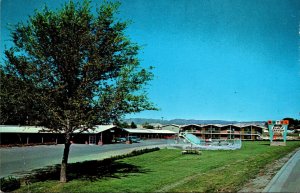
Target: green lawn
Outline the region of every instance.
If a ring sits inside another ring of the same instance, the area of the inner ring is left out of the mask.
[[[300,146],[300,141],[295,142],[287,142],[287,147],[273,147],[269,146],[269,142],[243,142],[243,146],[241,150],[229,151],[203,151],[201,155],[182,155],[180,150],[175,150],[165,149],[128,158],[121,159],[110,163],[109,168],[114,168],[113,172],[109,172],[99,178],[76,178],[64,184],[52,180],[34,183],[24,186],[16,192],[117,192],[155,192],[159,191],[166,192],[182,192],[195,191],[199,192],[220,191],[227,191],[234,192],[239,190],[248,180],[252,178],[267,164],[285,155]]]

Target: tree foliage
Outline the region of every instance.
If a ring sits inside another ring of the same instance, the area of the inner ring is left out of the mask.
[[[131,129],[137,128],[137,125],[133,122],[132,121],[130,125],[129,126],[128,122],[124,121],[119,121],[118,119],[115,123],[115,125],[116,125],[121,128],[133,128]]]
[[[13,79],[12,84],[17,81],[26,86],[26,89],[18,83],[13,86],[12,91],[21,90],[23,95],[18,98],[10,97],[18,101],[22,102],[21,97],[28,103],[33,104],[39,102],[41,107],[39,109],[39,119],[44,119],[44,124],[53,129],[59,129],[67,126],[67,121],[73,126],[107,123],[127,113],[138,112],[145,110],[155,109],[148,99],[143,87],[151,80],[153,75],[149,70],[141,68],[137,55],[140,48],[137,44],[131,42],[124,32],[129,23],[117,20],[115,16],[119,3],[106,3],[99,8],[96,16],[91,14],[89,2],[85,1],[82,5],[71,2],[65,5],[62,10],[54,12],[45,7],[43,11],[35,13],[26,24],[20,22],[12,32],[12,39],[15,46],[5,51],[6,60],[1,77]],[[29,106],[24,108],[31,110]]]
[[[18,23],[12,31],[11,36],[14,45],[5,51],[5,64],[1,66],[1,80],[8,81],[10,85],[1,84],[1,116],[7,117],[1,122],[10,122],[10,114],[19,114],[27,117],[33,122],[38,121],[52,131],[66,134],[66,144],[70,143],[71,134],[76,131],[81,132],[97,124],[106,124],[118,119],[125,114],[147,110],[155,110],[154,105],[147,99],[146,87],[153,76],[151,68],[147,69],[141,67],[140,62],[137,56],[140,48],[137,44],[132,42],[125,33],[129,22],[117,19],[116,14],[120,4],[116,3],[105,2],[97,9],[96,14],[92,14],[91,7],[88,0],[78,4],[71,1],[64,5],[62,9],[53,11],[46,7],[41,11],[36,11],[26,23]],[[14,91],[18,94],[13,95]]]
[[[292,130],[300,128],[300,120],[299,120],[292,118],[285,118],[282,120],[288,120],[289,122],[288,128]]]
[[[150,129],[154,129],[154,126],[149,124],[150,123],[146,122],[142,125],[144,127],[142,128]]]
[[[134,128],[133,129],[137,128],[137,125],[133,122],[131,122],[130,128]]]

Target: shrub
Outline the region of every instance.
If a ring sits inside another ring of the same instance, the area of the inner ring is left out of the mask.
[[[1,191],[5,192],[9,192],[17,189],[20,188],[20,180],[12,177],[7,177],[9,178],[0,178],[1,184],[0,189],[1,187]]]

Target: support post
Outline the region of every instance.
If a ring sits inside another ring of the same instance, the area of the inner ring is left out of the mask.
[[[101,142],[100,145],[103,145],[103,136],[102,131],[100,137]]]

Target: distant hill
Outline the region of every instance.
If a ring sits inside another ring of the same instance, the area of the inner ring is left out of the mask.
[[[137,124],[150,123],[170,124],[182,125],[191,124],[236,124],[240,123],[247,124],[263,124],[266,122],[262,121],[256,121],[242,122],[234,121],[216,120],[203,120],[185,119],[179,119],[165,120],[155,119],[137,118],[128,118],[130,119],[125,119],[122,121],[127,121],[125,122],[129,123],[133,122]]]

